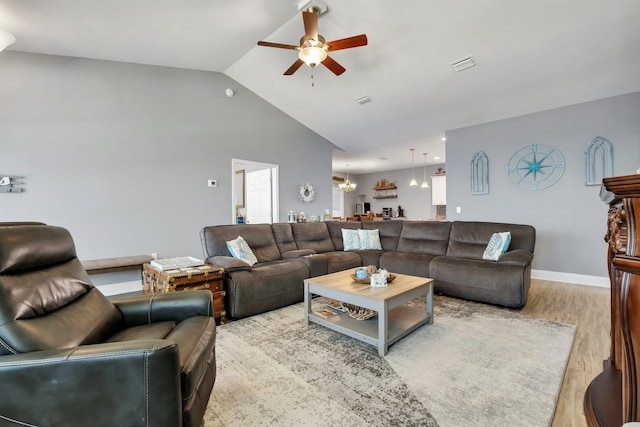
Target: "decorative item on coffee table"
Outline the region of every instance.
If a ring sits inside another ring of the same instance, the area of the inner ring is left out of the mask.
[[[152,266],[152,264],[144,264],[143,269],[143,290],[145,294],[191,290],[205,289],[211,291],[213,298],[214,312],[214,316],[218,322],[223,323],[226,315],[224,298],[226,294],[224,286],[224,269],[220,267],[208,264],[178,268],[160,270]],[[170,265],[169,260],[161,260],[160,264]]]
[[[367,320],[372,318],[376,316],[377,312],[373,310],[368,309],[352,304],[346,303],[342,303],[342,305],[346,310],[348,315],[352,318],[358,320]]]

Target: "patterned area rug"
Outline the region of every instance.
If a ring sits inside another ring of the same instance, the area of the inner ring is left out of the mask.
[[[551,423],[575,333],[574,326],[525,317],[510,310],[439,296],[434,298],[434,325],[425,325],[390,347],[389,352],[384,358],[378,356],[377,348],[317,325],[304,323],[302,303],[260,315],[228,323],[219,327],[216,350],[218,371],[215,385],[205,416],[205,427],[230,426],[326,426],[433,426],[448,427],[547,426]],[[424,301],[414,300],[412,305],[423,305]],[[314,304],[327,302],[317,298]]]

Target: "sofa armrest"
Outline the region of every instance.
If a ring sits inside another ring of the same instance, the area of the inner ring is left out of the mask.
[[[511,251],[508,251],[501,256],[496,262],[504,264],[523,265],[530,264],[533,259],[533,253],[530,252],[524,249],[516,249]]]
[[[213,310],[212,295],[210,291],[206,290],[191,290],[191,291],[159,293],[149,296],[135,297],[111,301],[122,314],[127,324],[133,326],[153,323],[163,321],[172,321],[179,322],[191,317],[198,316],[213,316]]]
[[[0,413],[4,420],[15,420],[15,425],[39,425],[89,426],[107,420],[110,425],[161,426],[180,426],[182,416],[181,403],[179,355],[177,345],[166,340],[140,340],[134,341],[88,345],[69,349],[49,350],[0,357],[0,391],[4,397],[0,401]]]
[[[245,262],[239,259],[229,256],[215,256],[207,259],[207,263],[213,264],[220,267],[224,268],[225,272],[229,273],[237,271],[251,271],[251,267]]]
[[[299,250],[294,250],[288,251],[282,254],[282,258],[285,259],[299,258],[305,256],[312,255],[318,253],[314,250],[310,249],[297,249]]]

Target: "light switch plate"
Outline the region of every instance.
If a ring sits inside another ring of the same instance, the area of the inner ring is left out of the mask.
[[[208,180],[208,187],[217,187],[217,180]]]

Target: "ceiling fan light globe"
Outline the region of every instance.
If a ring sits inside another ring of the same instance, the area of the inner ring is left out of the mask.
[[[315,46],[311,46],[309,47],[305,47],[299,50],[298,58],[311,67],[314,67],[319,64],[327,58],[327,52],[324,48]]]

